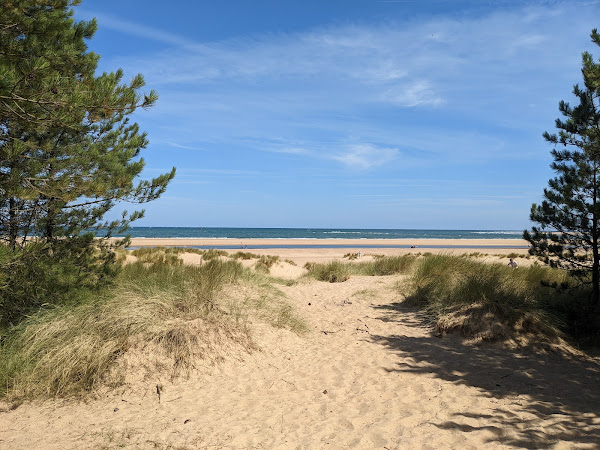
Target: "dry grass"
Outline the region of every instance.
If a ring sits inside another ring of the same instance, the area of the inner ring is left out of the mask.
[[[160,354],[156,365],[144,364],[147,370],[160,370],[173,377],[184,375],[194,367],[195,360],[218,358],[218,349],[229,346],[250,350],[253,346],[247,325],[247,317],[256,317],[277,326],[302,331],[303,325],[281,294],[271,286],[267,277],[257,278],[255,273],[243,268],[238,262],[213,260],[200,266],[182,266],[175,258],[178,252],[167,248],[163,251],[142,252],[142,258],[150,260],[125,266],[117,281],[116,286],[95,299],[76,305],[57,307],[32,316],[17,327],[4,331],[0,348],[0,393],[9,399],[81,396],[103,383],[119,381],[118,361],[126,354],[136,349]],[[247,292],[241,302],[233,293],[237,290]]]

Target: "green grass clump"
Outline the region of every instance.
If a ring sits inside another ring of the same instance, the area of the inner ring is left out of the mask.
[[[530,338],[538,342],[558,342],[561,334],[557,327],[557,318],[553,312],[552,302],[564,302],[568,296],[546,286],[553,283],[563,284],[568,281],[566,273],[537,265],[525,268],[513,269],[500,264],[488,264],[464,258],[445,255],[432,255],[418,261],[412,277],[402,286],[408,303],[425,308],[435,320],[437,332],[459,332],[465,336],[492,341],[510,341],[523,343]]]
[[[236,259],[248,260],[253,259],[257,259],[261,256],[254,254],[250,252],[239,252],[239,251],[234,254],[231,255],[231,258]]]
[[[354,263],[335,261],[326,264],[306,263],[304,267],[308,270],[307,276],[315,278],[320,281],[337,282],[341,282],[345,281],[352,275],[375,276],[384,276],[407,272],[414,264],[416,257],[412,255],[401,255],[403,256],[383,257],[378,257],[373,261]]]
[[[207,249],[209,250],[205,250],[201,251],[202,258],[204,261],[208,261],[219,258],[219,257],[228,255],[228,252],[224,250],[212,249]]]
[[[324,264],[308,263],[304,266],[308,271],[307,276],[314,278],[320,281],[324,281],[332,283],[337,282],[343,282],[350,278],[350,271],[349,264],[338,261],[334,261]]]
[[[255,265],[255,269],[264,272],[269,273],[269,272],[271,268],[275,263],[279,261],[279,256],[263,255],[261,255],[259,259],[256,263]]]
[[[414,265],[416,258],[414,255],[408,254],[407,255],[384,257],[377,258],[373,261],[369,262],[363,262],[356,264],[353,270],[357,274],[373,276],[382,276],[408,272],[407,271]]]
[[[177,247],[143,247],[131,251],[131,254],[137,258],[138,262],[155,265],[179,265],[183,262],[178,255],[184,252],[184,249]]]
[[[80,301],[39,311],[16,326],[0,330],[0,396],[10,400],[29,398],[81,396],[101,383],[119,383],[118,370],[120,356],[131,350],[150,353],[149,360],[158,362],[143,365],[146,369],[166,371],[175,377],[192,369],[196,358],[213,359],[219,353],[212,350],[224,343],[234,343],[245,348],[253,347],[246,324],[248,315],[263,318],[276,326],[301,330],[302,324],[283,297],[275,294],[268,278],[257,279],[255,272],[245,269],[236,261],[212,260],[200,266],[185,266],[163,259],[161,263],[149,264],[141,262],[125,265],[112,287],[94,296],[87,296]],[[235,296],[240,289],[246,289],[249,293],[241,300]],[[143,251],[142,255],[157,255],[158,251]],[[164,254],[177,254],[168,249]]]
[[[350,260],[354,260],[358,258],[358,253],[347,253],[342,257],[345,258],[346,258]]]

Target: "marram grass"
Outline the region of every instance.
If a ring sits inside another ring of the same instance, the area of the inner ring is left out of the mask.
[[[102,382],[115,382],[114,377],[107,381],[107,376],[113,372],[120,357],[135,348],[153,348],[168,361],[168,371],[173,376],[177,376],[192,368],[196,358],[211,358],[211,348],[224,343],[249,348],[253,346],[246,324],[248,317],[257,317],[275,325],[301,332],[305,327],[275,288],[270,286],[267,278],[257,279],[235,261],[212,260],[201,266],[183,266],[167,257],[176,252],[148,252],[154,256],[151,264],[140,262],[124,266],[113,288],[81,303],[44,310],[30,317],[17,326],[3,331],[0,349],[0,395],[11,400],[30,398],[65,397],[78,396],[91,391]],[[235,290],[246,289],[247,293],[241,301],[235,295]]]
[[[325,264],[313,263],[308,263],[304,266],[308,271],[307,276],[314,278],[320,281],[335,282],[343,282],[349,279],[352,275],[375,276],[381,276],[406,273],[411,269],[417,259],[414,255],[403,255],[401,256],[379,257],[372,261],[351,263],[349,262],[333,261]]]
[[[561,284],[568,283],[568,275],[564,272],[537,265],[515,269],[501,264],[483,263],[467,258],[445,255],[430,255],[418,261],[411,276],[399,284],[400,290],[406,297],[406,303],[418,306],[426,310],[433,319],[437,333],[457,332],[466,337],[478,340],[510,342],[518,345],[543,344],[558,344],[561,340],[561,318],[555,314],[557,304],[563,304],[570,301],[572,296],[577,294],[576,290],[562,292],[547,286],[553,283]]]

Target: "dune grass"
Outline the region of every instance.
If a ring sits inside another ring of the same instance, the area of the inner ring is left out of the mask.
[[[284,327],[300,332],[304,325],[266,276],[259,277],[235,261],[211,260],[200,266],[183,266],[172,258],[178,250],[142,251],[142,259],[151,254],[150,261],[125,265],[112,288],[94,296],[83,298],[81,302],[41,310],[16,326],[0,331],[0,396],[12,399],[80,396],[91,391],[101,383],[119,383],[119,377],[114,374],[117,361],[129,351],[143,349],[160,355],[161,366],[154,369],[165,371],[173,377],[185,374],[199,358],[210,359],[217,354],[214,350],[226,344],[249,350],[254,346],[247,325],[247,317],[255,317],[279,327]],[[237,292],[245,290],[242,299]]]
[[[381,276],[405,273],[413,266],[417,258],[409,253],[408,255],[385,257],[380,257],[376,258],[372,261],[352,263],[348,262],[333,261],[329,263],[322,264],[314,263],[308,263],[304,266],[308,271],[306,276],[314,278],[320,281],[333,282],[343,282],[349,279],[352,275],[375,276]]]
[[[492,264],[480,262],[467,258],[445,255],[431,255],[419,260],[411,277],[400,284],[400,289],[406,297],[406,303],[418,306],[426,310],[434,321],[437,333],[457,332],[464,336],[478,340],[511,342],[520,345],[560,343],[564,331],[569,334],[573,331],[565,320],[567,316],[560,310],[566,306],[576,304],[576,299],[585,297],[585,292],[576,286],[565,272],[538,265],[517,269],[513,269],[502,264]],[[552,289],[551,284],[571,286],[562,290]]]
[[[249,252],[243,252],[239,251],[229,256],[234,259],[250,260],[251,259],[259,259],[260,257],[259,255]]]
[[[270,269],[275,263],[279,261],[279,256],[261,255],[255,265],[255,269],[262,272],[269,273]]]

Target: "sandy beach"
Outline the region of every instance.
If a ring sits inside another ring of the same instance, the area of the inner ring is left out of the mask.
[[[55,401],[28,403],[0,411],[0,449],[130,448],[227,449],[271,448],[292,449],[353,448],[364,449],[597,448],[600,440],[600,360],[575,354],[518,352],[491,345],[469,345],[456,336],[435,337],[429,322],[420,312],[403,306],[397,286],[404,275],[370,277],[353,276],[346,282],[333,284],[306,279],[280,288],[293,308],[307,322],[310,332],[300,335],[255,321],[250,324],[257,349],[249,353],[237,348],[222,349],[223,362],[213,365],[199,361],[190,378],[173,380],[162,374],[133,381],[116,389],[103,389],[85,402]],[[342,258],[346,248],[252,250],[253,254],[278,254],[282,260],[270,271],[274,275],[295,279],[302,275],[302,261]],[[480,249],[494,255],[516,252],[525,256],[526,250],[507,249],[505,242],[477,241],[482,245],[494,245],[493,249]],[[365,255],[421,252],[425,250],[382,248],[365,250]],[[183,245],[180,240],[144,239],[132,245]],[[470,253],[476,249],[445,248],[434,251]],[[215,245],[204,240],[186,240],[185,245]],[[190,253],[187,263],[197,263]]]
[[[183,238],[132,238],[131,243],[132,247],[145,246],[184,246],[245,247],[300,246],[323,246],[341,248],[352,248],[361,246],[382,248],[405,247],[417,246],[423,248],[437,247],[454,248],[487,248],[502,249],[516,247],[528,248],[528,242],[521,239],[242,239],[231,239],[227,238],[219,239]]]

